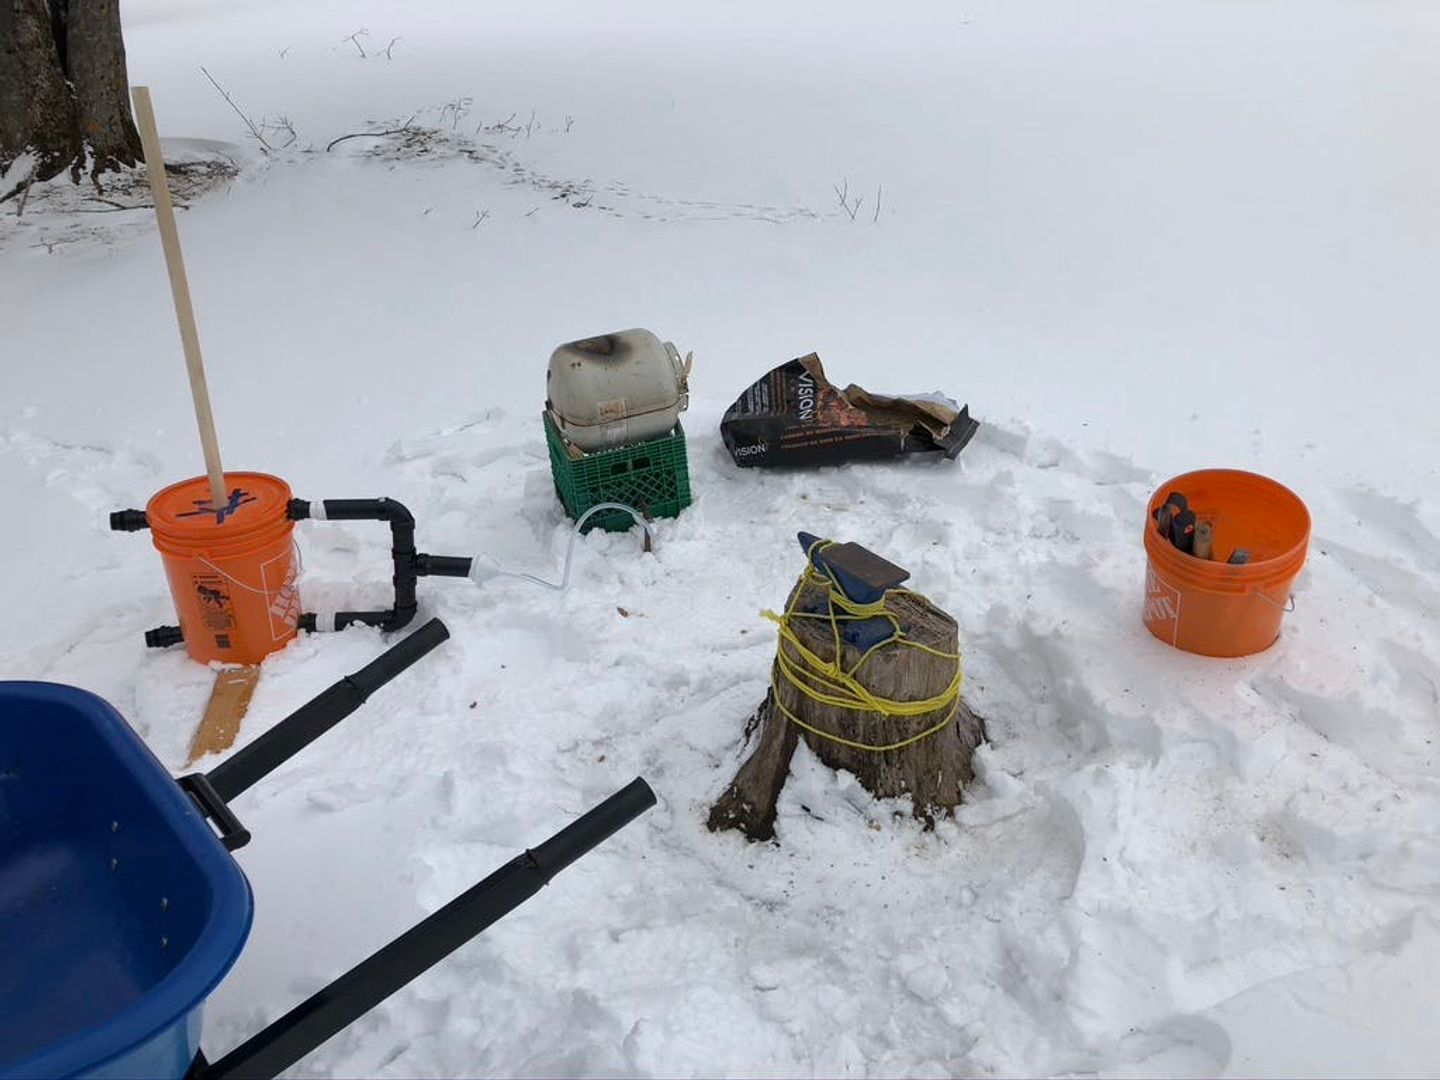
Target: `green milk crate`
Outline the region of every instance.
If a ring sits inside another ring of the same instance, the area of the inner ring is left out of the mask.
[[[573,520],[598,503],[617,502],[632,506],[649,517],[676,517],[691,501],[686,444],[682,425],[678,421],[671,434],[611,450],[586,453],[578,457],[557,429],[548,411],[542,413],[555,489],[567,513]],[[608,510],[598,513],[586,522],[585,531],[597,526],[611,532],[624,532],[636,524],[624,511]]]

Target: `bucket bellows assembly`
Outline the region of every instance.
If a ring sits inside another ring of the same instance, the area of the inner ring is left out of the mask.
[[[299,632],[332,631],[363,623],[389,633],[407,627],[417,612],[416,585],[421,576],[468,577],[475,562],[471,557],[432,555],[415,549],[415,516],[401,503],[391,498],[308,500],[292,498],[285,481],[261,473],[227,473],[229,495],[225,506],[215,508],[202,477],[161,490],[144,510],[126,509],[110,514],[110,528],[128,533],[148,528],[164,560],[180,624],[156,627],[144,634],[147,646],[165,647],[184,642],[193,657],[202,662],[255,663]],[[377,521],[387,523],[391,532],[393,603],[386,609],[301,612],[298,597],[292,533],[294,522],[307,520],[333,522]]]

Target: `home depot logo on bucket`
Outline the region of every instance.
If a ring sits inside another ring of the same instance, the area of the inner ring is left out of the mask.
[[[1169,624],[1171,644],[1178,639],[1181,592],[1160,579],[1152,566],[1147,566],[1145,605],[1145,621],[1153,627]]]
[[[262,587],[269,602],[268,613],[272,639],[278,642],[286,639],[294,633],[301,611],[301,603],[296,582],[298,575],[298,560],[287,553],[267,561],[261,565]],[[275,563],[283,563],[283,575],[278,591],[271,592],[270,578],[277,568]]]

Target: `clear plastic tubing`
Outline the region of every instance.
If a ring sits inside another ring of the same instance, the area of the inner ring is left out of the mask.
[[[568,542],[561,583],[557,584],[527,573],[504,570],[489,555],[478,555],[473,558],[469,578],[477,584],[498,576],[518,578],[557,591],[563,591],[568,587],[577,540],[586,521],[596,513],[606,510],[617,510],[626,512],[645,530],[648,548],[654,548],[654,534],[651,525],[637,509],[622,503],[607,502],[597,504],[584,512],[575,522]]]

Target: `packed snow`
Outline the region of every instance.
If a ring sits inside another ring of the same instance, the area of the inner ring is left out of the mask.
[[[421,582],[421,616],[444,619],[453,639],[235,805],[255,840],[237,855],[257,895],[253,937],[207,1009],[205,1052],[220,1054],[493,869],[641,774],[661,803],[520,909],[296,1066],[294,1076],[1424,1075],[1440,1060],[1430,989],[1440,952],[1440,499],[1432,416],[1440,382],[1432,288],[1440,273],[1440,12],[1426,2],[1199,2],[707,5],[125,0],[131,81],[151,86],[169,153],[235,166],[234,178],[187,201],[179,220],[227,468],[277,472],[305,499],[390,495],[413,509],[422,551],[489,555],[507,568],[557,579],[570,527],[554,497],[539,416],[550,349],[586,334],[644,325],[696,355],[687,431],[695,502],[642,553],[637,535],[589,534],[563,596],[515,579]],[[5,499],[0,676],[71,682],[108,698],[177,774],[214,677],[179,651],[146,651],[141,632],[174,616],[148,536],[110,534],[105,516],[202,469],[161,255],[149,210],[97,205],[85,190],[42,194],[0,220],[0,491]],[[742,723],[764,695],[776,634],[758,613],[781,602],[800,569],[800,529],[871,546],[959,620],[968,700],[990,731],[959,815],[930,830],[799,750],[771,844],[705,831],[706,812],[743,758]],[[1145,500],[1166,478],[1207,465],[1260,470],[1299,492],[1315,519],[1309,559],[1279,643],[1258,657],[1220,662],[1167,649],[1140,624]],[[720,413],[761,372],[814,349],[834,379],[880,392],[941,391],[969,404],[983,429],[961,457],[773,473],[735,468],[717,435]],[[379,525],[300,525],[305,607],[382,606],[389,582],[387,535]],[[241,743],[385,648],[375,630],[303,637],[266,662]],[[202,64],[271,146],[267,151],[200,71]]]

